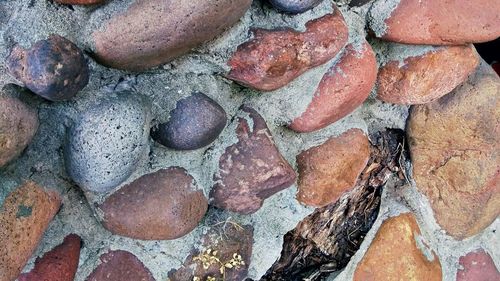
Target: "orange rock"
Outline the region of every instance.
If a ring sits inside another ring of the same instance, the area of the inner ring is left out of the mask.
[[[253,29],[253,39],[239,46],[227,64],[232,68],[227,77],[243,85],[263,91],[275,90],[284,86],[308,70],[325,63],[335,57],[345,45],[348,39],[348,29],[340,11],[336,7],[334,12],[317,19],[307,22],[305,32],[300,32],[289,28],[276,30]]]
[[[438,258],[431,250],[427,249],[425,242],[421,241],[420,230],[414,217],[410,212],[385,220],[376,235],[369,248],[355,270],[353,281],[377,281],[381,280],[388,281],[410,280],[415,281],[435,281],[442,280],[441,264]],[[423,253],[421,249],[426,249]]]
[[[375,83],[377,75],[377,67],[375,55],[370,45],[365,41],[359,48],[352,45],[347,46],[344,54],[336,64],[324,75],[312,100],[305,111],[290,124],[290,128],[297,132],[309,132],[321,129],[335,122],[349,114],[364,102],[369,95]]]
[[[51,191],[46,191],[41,187],[32,182],[27,182],[8,195],[3,204],[0,215],[0,280],[12,281],[16,279],[38,245],[48,225],[59,209],[61,204],[61,200],[57,192]]]
[[[333,137],[321,145],[314,147],[300,153],[297,157],[297,162],[299,173],[297,200],[306,205],[317,207],[322,207],[334,202],[346,191],[352,188],[355,184],[359,176],[365,167],[370,157],[370,145],[368,139],[361,129],[351,129],[337,137]]]
[[[500,79],[486,63],[482,63],[474,75],[451,93],[432,103],[412,107],[407,127],[407,132],[413,166],[413,174],[417,186],[429,199],[437,221],[448,233],[456,238],[461,239],[477,234],[494,221],[500,213],[500,123]]]
[[[381,68],[378,78],[378,98],[383,101],[398,104],[421,104],[433,101],[452,91],[456,87],[467,79],[468,75],[472,73],[479,64],[479,58],[473,46],[458,46],[442,47],[419,56],[406,58],[401,67],[399,61],[395,60],[389,62]]]
[[[370,10],[370,16],[378,24],[386,25],[386,30],[376,30],[381,27],[371,26],[380,38],[391,41],[409,44],[456,45],[490,41],[500,37],[500,1],[482,0],[471,1],[467,0],[442,1],[428,0],[400,0],[398,5],[396,1],[376,1]],[[387,2],[395,2],[396,7],[387,19],[382,15],[377,12],[387,8]]]

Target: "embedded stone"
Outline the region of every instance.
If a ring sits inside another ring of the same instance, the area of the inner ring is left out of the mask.
[[[370,144],[368,139],[361,129],[350,129],[339,136],[330,138],[324,143],[302,152],[297,156],[298,174],[299,172],[297,200],[303,204],[315,207],[322,207],[331,204],[338,200],[343,193],[353,188],[355,185],[359,176],[367,164],[370,157]]]
[[[265,121],[259,113],[250,107],[242,106],[240,115],[236,118],[237,126],[235,131],[237,139],[236,143],[226,148],[219,160],[219,170],[215,173],[213,178],[215,183],[211,191],[210,196],[214,205],[220,208],[239,213],[248,214],[256,212],[262,205],[264,200],[276,193],[291,186],[295,181],[295,171],[283,157],[277,148]]]
[[[292,121],[289,127],[296,132],[312,132],[323,128],[335,122],[348,115],[363,103],[368,97],[375,83],[377,75],[377,65],[375,55],[369,43],[365,41],[357,46],[351,44],[347,46],[344,54],[336,64],[332,66],[328,72],[323,77],[314,95],[312,100],[303,113]]]
[[[56,0],[54,1],[61,4],[80,5],[90,5],[103,3],[106,1],[104,0]]]
[[[500,128],[499,124],[500,116],[500,79],[487,63],[482,63],[478,70],[465,82],[449,94],[429,104],[412,106],[407,127],[407,132],[413,167],[413,175],[418,189],[428,197],[438,224],[452,236],[461,239],[477,234],[494,221],[500,213],[500,180],[499,176]]]
[[[115,15],[105,23],[103,27],[93,32],[92,36],[95,47],[95,52],[97,60],[107,66],[120,69],[139,71],[163,64],[189,52],[193,48],[206,41],[211,40],[238,21],[251,5],[252,0],[208,0],[176,1],[172,0],[162,1],[142,1],[136,0],[129,6],[125,12]]]
[[[110,190],[126,180],[132,173],[141,159],[147,155],[149,146],[148,140],[150,127],[151,116],[149,104],[145,99],[138,95],[130,93],[119,93],[118,95],[110,96],[98,101],[82,113],[69,130],[64,154],[67,172],[76,183],[83,189],[94,192],[105,192]]]
[[[37,247],[43,236],[44,232],[59,209],[61,204],[61,199],[58,193],[54,191],[48,191],[32,182],[26,182],[7,196],[0,210],[0,249],[0,280],[15,280]]]
[[[62,101],[71,99],[81,90],[86,86],[89,80],[89,71],[87,63],[82,51],[74,44],[70,41],[63,37],[58,35],[52,35],[47,39],[36,42],[31,48],[25,49],[19,45],[15,45],[6,60],[6,66],[11,75],[18,80],[31,91],[44,98],[53,101]]]
[[[170,148],[182,150],[189,150],[198,149],[206,146],[213,142],[219,135],[225,127],[227,120],[226,113],[222,107],[216,102],[204,94],[197,92],[188,97],[178,101],[175,109],[170,112],[170,119],[165,123],[160,124],[152,128],[151,135],[154,140],[163,145]]]
[[[103,204],[99,207],[103,214],[103,226],[114,234],[145,240],[166,240],[179,238],[192,231],[199,223],[204,216],[208,208],[208,201],[201,190],[197,190],[195,180],[184,169],[177,167],[171,167],[141,177],[129,184],[121,188],[106,199]]]
[[[340,11],[336,7],[334,12],[306,23],[304,32],[300,32],[290,28],[273,30],[253,29],[253,39],[240,45],[230,59],[228,63],[231,69],[227,77],[245,86],[264,91],[275,90],[284,86],[311,68],[321,65],[335,57],[345,45],[348,39],[348,28]]]
[[[86,281],[121,281],[126,280],[155,281],[155,280],[152,274],[136,256],[129,252],[121,250],[114,251],[109,251],[108,253],[101,255],[100,260],[101,262],[86,279]]]
[[[397,60],[389,61],[386,65],[381,68],[378,78],[378,83],[377,98],[386,102],[398,104],[422,104],[431,102],[449,93],[455,88],[467,79],[468,75],[472,73],[479,64],[479,57],[472,45],[467,46],[451,46],[441,47],[421,55],[407,58],[401,63]]]
[[[459,262],[462,268],[457,271],[456,281],[487,281],[500,280],[500,274],[491,256],[482,249],[477,250],[469,253],[464,256],[460,257]]]
[[[59,281],[73,281],[78,267],[81,244],[81,240],[79,236],[71,233],[70,235],[66,236],[62,244],[59,245],[50,251],[44,254],[42,258],[37,258],[35,262],[35,267],[28,273],[21,274],[18,279],[18,281],[38,281],[42,280]]]
[[[417,223],[414,217],[411,213],[405,213],[385,220],[378,231],[375,237],[361,261],[354,272],[353,281],[380,280],[396,281],[397,280],[415,280],[438,281],[442,281],[442,271],[440,262],[438,258],[431,249],[429,249],[422,237]]]
[[[500,36],[500,2],[488,0],[471,1],[467,0],[444,1],[418,0],[384,0],[374,2],[369,12],[370,26],[377,37],[390,41],[408,44],[455,45],[492,41]]]
[[[349,6],[353,7],[357,7],[362,6],[374,0],[352,0],[349,2]]]
[[[313,8],[323,1],[324,0],[269,0],[269,1],[273,6],[275,8],[280,11],[287,13],[297,14],[298,13],[302,13]]]

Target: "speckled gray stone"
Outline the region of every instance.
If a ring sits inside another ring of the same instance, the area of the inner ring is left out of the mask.
[[[148,139],[151,117],[150,107],[145,98],[133,93],[124,92],[99,101],[95,104],[89,106],[87,110],[82,113],[69,130],[65,147],[65,162],[67,171],[73,180],[83,189],[95,192],[105,192],[110,190],[126,180],[134,171],[136,166],[142,157],[148,153]]]
[[[283,12],[295,14],[297,13],[301,13],[313,8],[321,2],[324,0],[269,0],[270,3],[278,10]]]

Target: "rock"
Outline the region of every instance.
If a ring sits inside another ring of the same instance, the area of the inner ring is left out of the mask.
[[[358,264],[354,274],[353,281],[380,280],[394,281],[399,280],[409,280],[442,281],[442,276],[441,265],[437,256],[428,247],[422,239],[418,225],[414,217],[411,213],[406,213],[398,216],[390,218],[384,221],[371,244],[360,263]]]
[[[306,23],[304,32],[300,32],[290,28],[273,30],[253,29],[253,39],[240,45],[227,64],[232,68],[227,77],[245,86],[264,91],[271,91],[282,87],[308,70],[325,63],[337,55],[348,41],[348,29],[342,15],[339,10],[335,8],[334,12]]]
[[[227,120],[226,113],[222,107],[216,102],[204,94],[197,92],[188,97],[178,101],[175,109],[170,112],[170,118],[168,122],[157,125],[151,130],[151,135],[154,140],[167,147],[182,150],[189,150],[198,149],[206,146],[213,142],[219,135],[225,127]]]
[[[349,2],[349,6],[353,7],[357,7],[362,6],[374,0],[352,0]]]
[[[155,281],[151,273],[136,256],[129,252],[121,250],[114,251],[110,251],[100,257],[101,262],[86,279],[86,281],[121,281],[125,280],[142,281]]]
[[[369,12],[370,26],[376,36],[385,40],[409,44],[450,45],[457,45],[490,41],[500,37],[500,2],[488,0],[471,1],[467,0],[443,1],[402,0],[398,1],[392,0],[375,1]]]
[[[219,161],[219,170],[213,177],[215,183],[210,194],[214,205],[220,208],[239,213],[248,214],[256,212],[262,205],[264,200],[276,193],[291,186],[295,181],[296,175],[293,169],[280,153],[264,120],[256,110],[246,106],[242,106],[240,114],[236,119],[237,125],[235,132],[238,139],[236,143],[226,148]]]
[[[407,126],[407,132],[413,167],[413,175],[418,189],[428,197],[438,224],[452,236],[461,239],[477,234],[491,223],[500,213],[499,157],[500,147],[500,106],[499,102],[500,90],[500,79],[487,64],[483,63],[475,74],[467,81],[451,93],[432,103],[412,107]]]
[[[210,277],[222,280],[243,281],[247,276],[251,259],[253,240],[253,227],[249,225],[242,226],[230,221],[211,227],[208,232],[203,238],[201,249],[193,250],[193,254],[187,257],[186,260],[180,269],[170,271],[168,275],[170,281],[203,280],[211,280]]]
[[[269,1],[273,6],[275,8],[280,11],[287,13],[297,14],[298,13],[302,13],[313,8],[323,1],[324,0],[269,0]]]
[[[94,192],[105,192],[115,187],[128,178],[132,173],[141,159],[147,155],[149,146],[148,140],[151,116],[149,105],[144,98],[132,93],[121,93],[115,96],[107,97],[97,102],[82,113],[79,118],[69,130],[65,150],[65,161],[67,172],[78,185],[86,190]]]
[[[30,90],[36,94],[46,99],[53,101],[62,101],[71,99],[81,90],[86,86],[89,80],[89,71],[87,63],[81,50],[70,41],[65,38],[58,35],[52,35],[47,39],[36,42],[30,49],[24,49],[19,45],[15,45],[10,54],[6,60],[6,66],[11,75],[22,83]]]
[[[26,182],[7,196],[0,210],[0,249],[0,280],[11,281],[15,280],[37,247],[43,236],[44,232],[59,209],[61,204],[61,199],[58,193],[52,191],[48,191],[32,182]]]
[[[322,207],[337,201],[344,192],[354,187],[359,176],[367,164],[370,157],[370,144],[368,139],[361,129],[350,129],[339,136],[328,139],[325,143],[302,152],[297,157],[298,171],[299,175],[297,200],[303,204],[316,207]]]
[[[4,95],[0,92],[0,168],[15,158],[20,155],[32,140],[36,133],[39,125],[38,116],[38,111],[25,104],[17,98]]]
[[[393,60],[389,62],[381,68],[378,78],[378,85],[377,97],[386,102],[398,104],[422,104],[431,102],[447,94],[467,79],[468,75],[472,73],[479,64],[479,58],[473,46],[458,46],[442,47],[421,55],[406,58],[401,65],[399,60]]]
[[[97,60],[107,66],[120,69],[139,71],[163,64],[189,52],[193,48],[206,41],[211,40],[238,21],[251,5],[252,0],[205,0],[181,1],[168,0],[159,2],[150,0],[143,1],[135,0],[125,12],[115,15],[98,30],[92,33]]]
[[[61,4],[80,5],[87,5],[100,4],[105,2],[105,0],[56,0],[54,1]]]
[[[323,77],[314,95],[312,100],[303,113],[292,121],[289,127],[296,132],[309,132],[318,130],[327,126],[337,121],[346,116],[360,106],[368,97],[375,83],[377,74],[377,67],[375,55],[370,45],[366,41],[360,46],[349,45],[344,54],[340,59]]]
[[[35,267],[29,273],[25,273],[19,276],[18,281],[38,281],[42,280],[59,281],[73,281],[78,267],[81,244],[81,240],[79,236],[72,234],[64,238],[63,243],[45,254],[42,258],[37,258],[35,262]]]
[[[145,240],[160,240],[175,239],[183,236],[192,231],[199,223],[208,209],[208,201],[201,190],[196,190],[195,180],[184,169],[177,167],[171,167],[141,177],[117,191],[106,199],[103,204],[99,207],[103,214],[103,225],[114,234]]]
[[[459,261],[462,268],[457,271],[456,281],[487,281],[500,280],[500,274],[493,260],[490,255],[483,250],[480,249],[475,251],[471,252],[464,256],[460,257]]]

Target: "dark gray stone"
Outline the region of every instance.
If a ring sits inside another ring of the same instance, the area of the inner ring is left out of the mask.
[[[270,3],[278,10],[286,13],[290,13],[294,14],[301,13],[313,8],[323,1],[324,0],[269,0]]]

